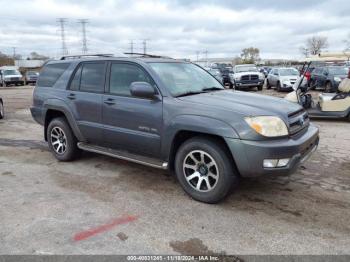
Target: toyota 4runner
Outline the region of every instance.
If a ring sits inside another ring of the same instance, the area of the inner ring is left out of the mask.
[[[215,203],[224,198],[241,177],[269,176],[273,174],[290,174],[316,149],[319,140],[318,129],[309,122],[307,112],[298,105],[278,98],[224,89],[221,83],[203,69],[192,63],[159,57],[121,58],[106,56],[86,57],[65,57],[60,60],[48,62],[43,68],[33,93],[33,104],[31,111],[33,118],[44,127],[44,136],[54,156],[61,161],[68,161],[76,158],[81,150],[94,152],[158,168],[173,170],[184,190],[195,199],[208,203]]]

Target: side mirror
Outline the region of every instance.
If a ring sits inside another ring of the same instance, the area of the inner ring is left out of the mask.
[[[155,88],[150,85],[149,83],[145,82],[132,82],[130,86],[130,92],[132,96],[143,98],[147,98],[149,99],[154,98],[154,97],[156,94]]]

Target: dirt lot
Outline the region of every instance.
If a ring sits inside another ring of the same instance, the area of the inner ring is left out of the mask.
[[[60,163],[52,156],[43,140],[43,129],[32,120],[28,109],[31,103],[32,87],[17,88],[0,89],[0,95],[5,100],[6,118],[0,121],[0,242],[0,254],[194,254],[203,253],[238,254],[350,254],[350,123],[338,121],[314,121],[320,128],[320,145],[313,157],[294,174],[288,177],[267,177],[243,180],[239,188],[223,204],[209,205],[193,201],[182,191],[175,178],[165,172],[95,154],[85,153],[80,160],[70,163]],[[276,91],[262,91],[274,95]]]

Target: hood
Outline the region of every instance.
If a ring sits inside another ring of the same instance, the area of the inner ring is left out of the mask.
[[[16,74],[14,75],[6,75],[2,76],[6,79],[7,78],[12,78],[17,77],[15,78],[20,78],[23,76],[21,75]]]
[[[232,74],[236,77],[240,77],[246,75],[260,75],[262,76],[263,74],[259,72],[241,72],[237,73]]]
[[[226,91],[219,91],[183,97],[179,98],[182,101],[190,102],[193,106],[197,104],[203,107],[210,107],[210,111],[221,110],[231,111],[246,116],[271,115],[283,117],[286,121],[288,118],[288,114],[297,111],[301,109],[300,105],[287,101],[284,99],[269,96],[238,91],[224,90]]]

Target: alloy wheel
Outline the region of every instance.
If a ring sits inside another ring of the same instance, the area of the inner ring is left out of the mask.
[[[217,184],[219,177],[219,171],[218,166],[215,160],[207,153],[201,150],[195,150],[187,154],[183,162],[183,172],[186,180],[189,185],[197,191],[202,192],[207,192],[213,190]]]
[[[51,135],[50,133],[51,139],[51,144],[53,148],[56,153],[61,155],[65,153],[67,148],[67,140],[66,136],[64,132],[61,128],[56,126],[51,131]]]

